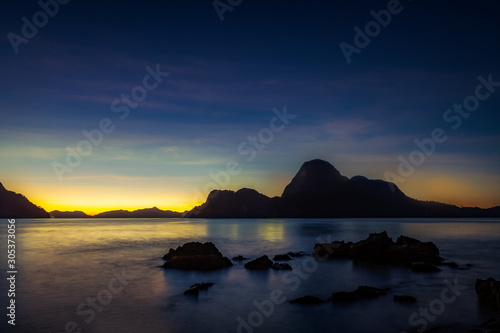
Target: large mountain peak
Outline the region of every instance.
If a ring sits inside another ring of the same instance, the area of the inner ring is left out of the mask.
[[[339,188],[344,186],[348,182],[348,178],[344,176],[329,162],[319,159],[304,162],[303,164],[289,185],[287,185],[283,193],[283,197],[300,193],[308,192],[313,193],[326,193],[338,190]]]

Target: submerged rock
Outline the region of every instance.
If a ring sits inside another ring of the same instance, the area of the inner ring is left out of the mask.
[[[326,303],[325,301],[317,297],[309,295],[305,295],[307,296],[300,297],[290,301],[289,302],[294,304],[309,305],[318,305]]]
[[[281,261],[292,260],[292,258],[287,254],[278,254],[280,255],[275,255],[273,258],[274,261]]]
[[[486,280],[477,279],[475,285],[475,290],[478,297],[479,302],[486,304],[492,305],[500,308],[500,281],[497,281],[491,277]]]
[[[201,282],[193,285],[183,293],[186,295],[198,295],[200,290],[206,290],[210,287],[214,285],[214,283],[210,282]]]
[[[417,301],[415,297],[407,295],[394,295],[393,300],[394,298],[394,301],[402,303],[416,303]]]
[[[292,270],[292,268],[289,264],[285,263],[273,263],[271,267],[272,269],[277,270]]]
[[[264,270],[268,269],[272,267],[273,263],[268,257],[267,255],[264,255],[245,264],[244,267],[248,269],[255,270]]]
[[[317,259],[334,259],[345,258],[363,262],[380,264],[401,265],[409,265],[414,262],[423,262],[436,265],[441,263],[443,259],[439,255],[439,251],[435,244],[431,242],[422,242],[419,240],[405,236],[400,236],[394,243],[385,231],[380,233],[371,233],[367,239],[356,242],[356,243],[340,241],[336,241],[329,243],[316,244],[314,248],[314,254]]]
[[[299,252],[288,252],[287,255],[289,255],[289,256],[294,258],[296,257],[300,257],[304,256],[304,254]]]
[[[387,294],[387,289],[381,289],[373,287],[367,286],[360,286],[355,291],[349,292],[345,291],[337,292],[333,293],[329,298],[330,301],[335,302],[348,302],[361,300],[366,299],[371,299],[380,297]]]
[[[240,261],[247,260],[248,258],[241,256],[243,255],[239,255],[232,258],[233,261]]]
[[[169,269],[197,270],[201,270],[205,271],[210,270],[214,270],[232,266],[232,262],[227,257],[223,257],[222,255],[212,242],[203,243],[191,242],[178,247],[177,249],[170,249],[168,253],[162,258],[167,261],[164,263],[163,267]]]

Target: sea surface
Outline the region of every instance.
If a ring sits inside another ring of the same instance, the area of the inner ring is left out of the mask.
[[[2,220],[0,232],[1,302],[2,313],[0,331],[5,332],[232,332],[411,332],[439,327],[439,332],[460,332],[477,326],[491,317],[500,317],[500,310],[478,304],[474,288],[475,279],[493,277],[500,281],[500,219],[164,219],[16,219],[16,326],[7,324],[7,245],[7,220]],[[458,263],[462,269],[443,267],[439,273],[413,273],[407,269],[358,264],[348,260],[320,261],[311,256],[315,243],[337,240],[356,241],[366,238],[369,233],[385,231],[395,240],[400,234],[435,243],[446,260]],[[244,269],[244,262],[234,262],[234,267],[212,272],[191,272],[162,269],[162,256],[169,250],[190,241],[213,242],[224,256],[231,258],[237,255],[253,258],[266,254],[271,258],[277,254],[302,251],[308,255],[289,261],[294,270],[257,272]],[[362,285],[391,289],[389,294],[377,299],[339,305],[330,303],[317,306],[301,306],[287,301],[306,295],[327,299],[334,291],[353,290]],[[214,282],[214,286],[194,297],[182,294],[190,285],[203,281]],[[400,304],[393,301],[393,294],[414,296],[419,301],[415,304]]]

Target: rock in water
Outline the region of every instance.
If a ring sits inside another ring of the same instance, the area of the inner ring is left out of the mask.
[[[292,258],[287,254],[277,254],[279,255],[275,255],[273,258],[274,261],[282,261],[291,260]]]
[[[168,254],[163,257],[166,261],[163,266],[165,268],[172,269],[195,270],[199,270],[206,271],[219,269],[232,266],[232,262],[228,258],[223,256],[215,246],[213,243],[209,242],[205,243],[195,242],[191,242],[178,247],[177,249],[170,249]]]
[[[264,270],[268,269],[272,267],[273,263],[268,257],[267,255],[264,255],[245,264],[244,267],[248,269],[255,270]]]
[[[199,295],[199,291],[201,290],[205,290],[214,285],[214,283],[210,282],[201,282],[193,285],[183,293],[186,295]]]
[[[289,264],[285,263],[273,263],[273,265],[271,267],[272,269],[277,270],[292,270],[292,268]]]
[[[314,248],[314,254],[317,259],[333,259],[344,258],[362,262],[381,264],[398,265],[409,265],[415,262],[423,262],[435,265],[440,264],[443,260],[439,255],[439,251],[435,244],[431,242],[422,242],[416,239],[404,236],[400,236],[395,243],[389,237],[385,231],[380,233],[371,233],[367,239],[356,242],[356,243],[340,241],[336,241],[329,243],[316,244]]]
[[[475,285],[475,289],[478,299],[482,303],[489,304],[500,308],[500,281],[497,281],[491,277],[486,280],[477,279]]]
[[[337,292],[333,293],[329,298],[332,302],[347,302],[360,300],[367,299],[377,298],[386,294],[387,294],[387,289],[381,289],[373,287],[367,286],[360,286],[355,291],[349,292],[345,291]]]
[[[323,304],[326,302],[325,301],[317,297],[309,295],[307,295],[290,301],[288,302],[292,303],[304,305],[318,305]]]

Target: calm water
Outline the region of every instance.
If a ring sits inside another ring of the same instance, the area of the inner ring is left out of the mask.
[[[76,325],[84,332],[238,332],[271,332],[388,332],[415,331],[427,323],[429,327],[443,327],[442,332],[456,332],[481,323],[495,315],[494,310],[477,304],[474,288],[475,278],[500,277],[500,219],[248,219],[244,220],[118,219],[89,220],[67,219],[48,219],[44,220],[16,220],[17,236],[16,327],[12,331],[3,312],[0,329],[16,332],[65,332],[65,325]],[[162,269],[162,256],[172,247],[176,247],[190,241],[212,241],[225,256],[232,257],[240,254],[251,258],[266,254],[270,256],[291,251],[312,252],[314,244],[321,241],[344,240],[358,241],[367,237],[369,233],[385,230],[394,241],[401,234],[436,243],[445,259],[462,264],[474,264],[470,269],[460,270],[443,267],[441,272],[432,274],[417,274],[402,268],[377,267],[355,264],[348,260],[319,262],[308,256],[291,260],[292,272],[274,271],[256,272],[245,270],[242,263],[237,263],[231,268],[214,272],[186,272]],[[391,293],[378,299],[345,305],[326,304],[312,308],[287,303],[275,304],[270,301],[272,294],[277,302],[289,300],[309,294],[325,299],[333,292],[356,289],[360,285],[391,288]],[[6,219],[0,229],[2,279],[0,283],[2,308],[7,305],[6,262]],[[453,281],[464,289],[449,305],[439,301],[446,281]],[[215,282],[214,286],[197,297],[184,296],[183,292],[192,284],[203,281]],[[393,301],[393,294],[410,294],[418,299],[418,304],[402,305]],[[412,325],[408,318],[421,307],[428,308],[431,303],[436,314],[428,319],[416,314]],[[95,310],[87,303],[97,297],[105,304],[95,303]]]

